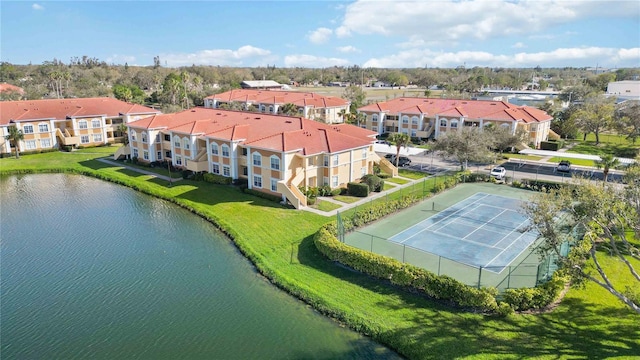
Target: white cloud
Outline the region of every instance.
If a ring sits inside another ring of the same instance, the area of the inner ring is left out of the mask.
[[[32,9],[41,11],[45,9],[42,5],[35,3],[32,5]]]
[[[312,43],[316,44],[320,44],[324,43],[329,40],[329,39],[333,32],[331,29],[322,27],[310,32],[307,36],[307,37]]]
[[[317,56],[300,54],[301,55],[289,55],[285,56],[284,61],[285,67],[303,67],[316,68],[336,66],[343,66],[351,64],[347,59],[336,58],[318,57]]]
[[[360,50],[353,46],[349,45],[347,46],[337,47],[336,50],[343,53],[353,53],[360,52]]]
[[[363,67],[395,68],[408,67],[422,67],[426,66],[433,67],[450,68],[465,64],[468,67],[478,66],[501,67],[534,67],[539,65],[544,67],[579,66],[594,66],[598,64],[605,67],[635,67],[640,61],[640,48],[621,49],[594,47],[578,47],[574,48],[561,48],[546,52],[536,52],[530,53],[522,52],[510,55],[497,54],[481,51],[462,51],[454,52],[434,51],[426,49],[409,49],[381,58],[372,58],[364,63]]]
[[[518,42],[514,44],[511,47],[515,49],[526,48],[526,44],[525,46],[522,42]]]
[[[194,64],[199,65],[214,65],[237,66],[263,66],[269,63],[273,63],[277,60],[277,56],[273,55],[269,50],[259,48],[248,45],[244,45],[236,50],[224,49],[219,49],[203,50],[193,53],[178,53],[160,54],[161,61],[166,62],[168,66],[173,67],[186,66]]]
[[[415,41],[419,39],[429,43],[438,42],[446,44],[464,39],[486,40],[490,38],[510,36],[521,34],[535,34],[552,26],[578,21],[589,17],[607,15],[613,17],[628,17],[637,16],[638,10],[636,1],[617,1],[613,4],[606,1],[564,1],[542,0],[500,1],[473,0],[469,1],[448,0],[428,1],[372,1],[360,0],[348,5],[345,10],[344,20],[335,30],[336,36],[341,37],[357,34],[413,37]]]

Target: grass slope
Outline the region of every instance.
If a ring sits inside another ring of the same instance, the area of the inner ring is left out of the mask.
[[[564,301],[552,312],[539,315],[520,315],[501,318],[468,313],[449,308],[425,298],[402,291],[331,263],[318,253],[312,241],[312,236],[319,227],[331,219],[303,211],[285,209],[274,203],[242,193],[234,188],[184,180],[168,188],[166,182],[98,162],[94,158],[102,155],[88,152],[55,153],[26,156],[20,159],[0,159],[0,173],[15,173],[24,171],[59,171],[63,169],[108,179],[172,201],[214,221],[230,235],[243,253],[274,283],[306,301],[321,312],[339,319],[354,329],[368,334],[411,359],[475,358],[489,359],[555,358],[633,358],[640,354],[640,318],[622,305],[603,289],[590,285],[583,289],[569,291]]]

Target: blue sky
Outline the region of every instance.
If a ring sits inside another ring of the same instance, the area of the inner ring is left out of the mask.
[[[491,0],[473,1],[260,1],[198,1],[190,2],[156,1],[101,2],[95,1],[9,1],[1,0],[0,59],[16,64],[39,63],[56,58],[66,63],[72,57],[86,55],[115,64],[152,65],[154,56],[159,55],[163,65],[174,67],[195,64],[230,66],[326,67],[358,65],[364,67],[454,67],[458,66],[523,67],[640,67],[640,1]]]

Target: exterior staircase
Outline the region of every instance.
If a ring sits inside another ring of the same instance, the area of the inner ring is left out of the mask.
[[[123,156],[127,156],[131,153],[129,145],[125,145],[121,147],[114,153],[114,160],[118,160],[119,158]]]

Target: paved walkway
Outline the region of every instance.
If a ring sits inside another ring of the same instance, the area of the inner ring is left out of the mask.
[[[179,181],[183,180],[182,177],[173,177],[169,178],[168,176],[161,175],[154,172],[149,171],[145,170],[139,168],[126,165],[120,162],[115,161],[104,158],[99,158],[95,159],[106,164],[122,167],[132,171],[147,175],[150,175],[156,178],[172,182]]]
[[[309,207],[303,207],[301,210],[312,212],[324,216],[335,216],[338,211],[342,212],[347,210],[370,202],[376,199],[387,196],[387,194],[395,192],[407,187],[411,186],[415,183],[419,183],[430,177],[430,176],[415,180],[399,176],[398,178],[409,181],[405,184],[401,184],[389,183],[395,185],[393,188],[379,192],[352,203],[346,203],[338,201],[330,197],[318,197],[317,201],[325,201],[341,205],[339,209],[328,211],[324,211]]]

